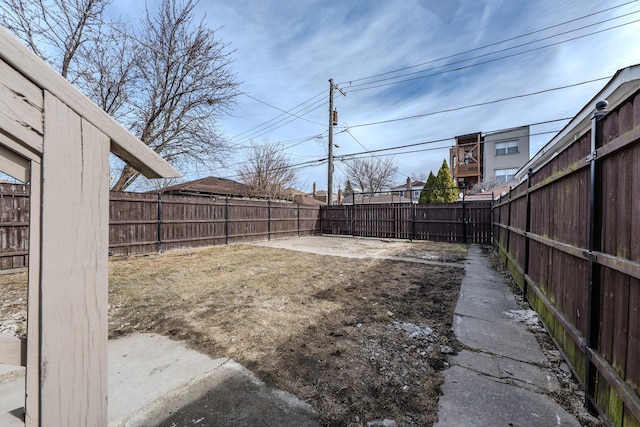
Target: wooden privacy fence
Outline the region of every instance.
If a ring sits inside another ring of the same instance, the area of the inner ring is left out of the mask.
[[[321,219],[321,229],[323,234],[336,234],[366,237],[391,238],[485,244],[491,244],[491,228],[492,202],[486,202],[461,202],[446,204],[433,204],[419,205],[407,203],[397,204],[363,204],[322,207],[320,211]]]
[[[0,186],[0,270],[26,267],[27,263],[29,246],[29,210],[30,200],[28,186],[22,185],[1,183]]]
[[[592,404],[615,426],[640,426],[640,116],[640,95],[636,94],[602,117],[592,119],[591,130],[577,137],[573,143],[494,205],[494,242],[529,301],[539,314],[558,345],[569,360],[576,375],[585,385],[587,404]]]
[[[318,207],[301,205],[292,203],[192,196],[111,192],[109,246],[111,255],[128,255],[176,249],[246,242],[315,234],[319,232]]]
[[[204,197],[139,193],[111,192],[109,207],[109,254],[114,255],[126,255],[141,254],[175,249],[237,243],[320,233],[319,210],[318,206],[306,206],[291,203]],[[29,215],[29,198],[27,185],[1,184],[0,189],[0,267],[5,270],[26,267],[28,263],[29,237],[28,219]]]

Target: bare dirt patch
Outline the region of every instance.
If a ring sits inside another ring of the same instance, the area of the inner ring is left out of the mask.
[[[327,256],[275,248],[238,245],[128,258],[115,259],[110,263],[109,316],[110,339],[133,332],[155,332],[186,340],[193,347],[214,357],[230,357],[253,371],[262,379],[311,403],[326,425],[366,425],[371,421],[393,420],[399,425],[430,425],[436,420],[439,390],[447,355],[456,348],[451,322],[464,270],[460,268],[384,259],[358,259]],[[443,262],[459,261],[466,253],[465,246],[416,242],[385,248],[384,256],[424,259]],[[25,274],[0,277],[0,325],[5,324],[20,296],[26,300]]]

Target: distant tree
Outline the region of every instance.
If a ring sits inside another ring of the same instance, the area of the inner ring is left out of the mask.
[[[423,182],[426,180],[427,176],[428,175],[424,172],[413,172],[412,174],[411,172],[410,179],[413,181],[418,181]]]
[[[451,203],[458,200],[458,192],[450,175],[450,170],[445,159],[436,176],[434,176],[432,172],[430,172],[424,187],[420,195],[419,202],[420,204],[433,203]]]
[[[422,191],[421,191],[418,203],[420,204],[435,203],[434,198],[434,190],[436,186],[436,179],[431,170],[427,179]]]
[[[392,158],[387,158],[383,160],[376,158],[365,158],[346,161],[345,166],[347,177],[363,194],[374,196],[391,185],[394,176],[397,172],[398,168],[395,162]]]
[[[343,196],[346,197],[351,197],[354,193],[351,183],[349,179],[347,179],[345,186],[345,188],[343,192]]]
[[[247,159],[242,165],[238,171],[241,181],[252,188],[252,196],[273,199],[280,197],[284,189],[294,185],[296,176],[289,161],[289,157],[284,150],[282,145],[265,140],[262,144],[252,144],[246,151]]]
[[[436,179],[436,184],[439,190],[438,193],[438,203],[450,203],[454,202],[458,200],[458,190],[454,183],[452,178],[450,174],[450,170],[446,160],[443,160],[443,163],[437,174]]]

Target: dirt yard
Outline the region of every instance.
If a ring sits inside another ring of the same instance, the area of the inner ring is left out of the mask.
[[[109,315],[109,337],[114,338],[134,332],[156,332],[187,341],[193,348],[215,357],[229,357],[249,368],[265,381],[290,392],[313,405],[326,425],[361,425],[378,420],[395,420],[400,425],[431,425],[436,416],[439,391],[447,355],[457,347],[451,331],[451,321],[463,272],[460,267],[419,263],[427,261],[460,262],[466,255],[466,246],[428,243],[386,242],[330,238],[320,245],[342,255],[338,257],[263,246],[238,245],[115,259],[110,264]],[[0,276],[0,327],[6,333],[23,334],[26,309],[26,278],[24,274]],[[383,256],[399,257],[405,260],[375,259]],[[300,244],[302,240],[293,239],[291,244]]]

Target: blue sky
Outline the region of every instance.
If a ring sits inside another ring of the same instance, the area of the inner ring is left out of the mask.
[[[336,156],[409,144],[446,139],[442,142],[413,147],[428,151],[404,153],[399,149],[393,157],[400,169],[395,181],[401,185],[408,175],[437,171],[455,136],[478,131],[487,132],[574,116],[605,84],[606,80],[477,107],[458,108],[612,76],[618,69],[640,63],[640,22],[613,28],[640,19],[640,1],[618,0],[385,0],[323,1],[307,0],[200,0],[197,10],[230,48],[235,50],[233,68],[242,83],[234,115],[219,122],[220,131],[239,149],[225,169],[215,168],[184,171],[186,180],[211,175],[236,179],[236,170],[244,155],[242,146],[265,140],[283,143],[293,165],[327,158],[327,142],[329,77],[339,84],[347,96],[336,93],[335,105],[340,117],[334,139]],[[298,188],[310,192],[313,182],[326,189],[327,167],[325,163],[298,169]],[[112,11],[134,21],[143,8],[142,2],[134,6],[124,0],[115,0]],[[531,127],[532,134],[561,130],[566,121]],[[532,137],[531,156],[554,135],[550,133]],[[345,179],[342,162],[337,160],[334,175],[335,190]],[[306,102],[307,110],[293,110],[300,118],[281,113]],[[424,117],[374,125],[367,124],[417,115]],[[496,43],[555,25],[550,29],[502,43]],[[408,72],[406,77],[373,82]],[[521,44],[525,45],[498,53],[491,53]],[[591,14],[595,15],[566,24],[562,24]],[[376,154],[381,158],[394,151]],[[451,108],[457,111],[437,113]],[[587,28],[561,35],[581,27]],[[394,82],[419,77],[402,83]]]

